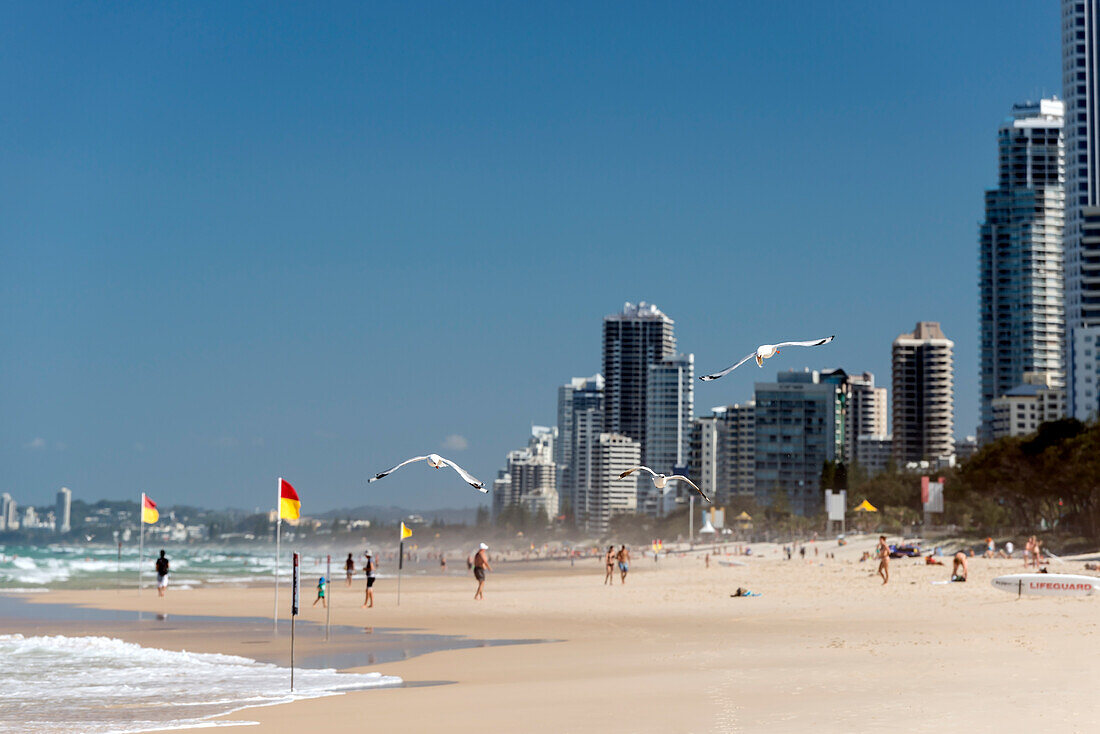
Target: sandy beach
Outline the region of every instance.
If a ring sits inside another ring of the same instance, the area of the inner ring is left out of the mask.
[[[745,566],[704,565],[702,554],[635,561],[626,585],[604,586],[600,561],[499,564],[488,585],[484,603],[471,601],[475,583],[463,570],[405,577],[398,608],[393,580],[378,582],[374,609],[361,609],[362,584],[334,586],[332,624],[490,639],[548,640],[538,643],[451,650],[353,669],[403,677],[405,688],[367,691],[238,711],[219,720],[260,722],[259,730],[352,732],[374,727],[413,732],[718,732],[791,731],[846,732],[898,727],[917,732],[970,731],[1091,731],[1100,718],[1097,598],[1016,598],[990,587],[992,576],[1023,571],[1020,560],[972,560],[969,583],[935,585],[949,576],[949,567],[927,567],[921,559],[893,561],[891,583],[882,587],[872,564],[855,561],[864,544],[843,549],[838,558],[813,557],[783,561],[774,549],[752,558],[727,558]],[[175,590],[164,600],[149,591],[62,591],[33,595],[30,604],[58,602],[165,614],[263,618],[272,612],[270,588]],[[279,662],[288,650],[288,638],[260,625],[249,635],[211,633],[218,625],[135,629],[116,623],[111,634],[139,644],[175,650],[229,653]],[[314,626],[302,625],[298,651],[303,657],[327,645]],[[324,609],[306,607],[299,621],[324,622]],[[760,593],[758,598],[730,598],[739,585]],[[67,623],[53,633],[81,634],[80,624]],[[1062,570],[1081,572],[1081,563],[1067,563]]]

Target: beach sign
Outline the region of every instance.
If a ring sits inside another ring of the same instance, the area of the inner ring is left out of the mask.
[[[996,588],[1009,593],[1048,596],[1088,596],[1100,590],[1100,578],[1081,575],[1067,574],[1030,573],[1026,574],[1012,574],[994,578],[991,583]]]

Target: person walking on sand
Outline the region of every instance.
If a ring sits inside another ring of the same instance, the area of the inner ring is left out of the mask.
[[[883,585],[888,584],[889,574],[889,563],[890,553],[885,536],[880,536],[876,550],[876,553],[879,559],[879,564],[877,573],[883,580]]]
[[[709,569],[710,563],[710,555],[708,552],[705,556],[705,568]]]
[[[613,545],[609,545],[605,557],[605,576],[604,585],[613,584],[613,577],[615,565],[615,554]]]
[[[625,584],[625,580],[629,569],[630,554],[625,545],[622,545],[616,557],[618,562],[618,567],[620,572],[621,584]]]
[[[375,573],[376,567],[370,552],[365,552],[364,570],[366,574],[366,580],[365,601],[362,607],[367,608],[373,607],[373,592],[372,588],[375,581]]]
[[[155,568],[157,576],[157,582],[158,596],[165,597],[168,583],[168,577],[170,564],[163,549],[159,551],[159,557],[155,562]]]
[[[478,550],[473,558],[473,568],[475,577],[478,583],[477,589],[474,596],[475,601],[483,599],[483,590],[486,578],[486,573],[492,570],[489,562],[488,553],[488,547],[485,543],[481,543]]]
[[[353,582],[353,576],[355,568],[355,564],[352,553],[349,553],[345,563],[346,579],[346,584],[349,588]]]
[[[325,577],[321,576],[317,585],[317,596],[312,606],[315,607],[318,602],[322,603],[323,607],[327,608],[327,602],[325,596],[327,583]]]
[[[445,574],[447,569],[447,564],[446,560],[445,555],[441,553],[440,555],[440,559],[441,573]]]

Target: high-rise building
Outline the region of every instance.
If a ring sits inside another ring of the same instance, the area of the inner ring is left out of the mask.
[[[1068,414],[1081,420],[1090,420],[1100,415],[1100,85],[1100,45],[1097,38],[1100,28],[1100,0],[1062,0],[1062,19],[1063,97],[1065,101],[1066,198],[1065,213],[1065,319],[1066,341],[1065,363]]]
[[[72,492],[67,488],[63,487],[58,491],[56,499],[56,528],[59,533],[66,533],[70,532],[71,528],[70,522],[71,518],[71,502]]]
[[[938,462],[954,455],[954,387],[953,342],[946,338],[938,322],[918,322],[913,332],[899,335],[893,342],[892,357],[893,399],[893,455],[898,464],[923,461]]]
[[[845,414],[845,429],[844,456],[847,463],[859,462],[858,441],[861,436],[881,436],[889,433],[889,424],[887,414],[887,389],[883,387],[875,387],[875,376],[868,371],[861,374],[849,375],[847,384],[848,390]]]
[[[674,322],[654,305],[641,302],[636,305],[628,302],[621,313],[605,316],[603,324],[604,432],[628,436],[638,441],[645,456],[647,417],[646,413],[649,366],[675,354]]]
[[[999,164],[998,187],[985,192],[985,219],[979,230],[979,273],[981,348],[980,366],[981,406],[979,433],[983,441],[990,438],[993,400],[1021,383],[1024,372],[1042,371],[1052,374],[1059,385],[1063,379],[1065,326],[1063,235],[1065,208],[1065,152],[1063,136],[1063,101],[1044,98],[1037,103],[1014,104],[1011,117],[998,130]]]
[[[792,512],[802,515],[814,515],[822,507],[821,476],[826,461],[835,461],[843,448],[843,442],[838,440],[838,427],[844,423],[837,420],[838,406],[843,405],[841,385],[823,379],[820,373],[807,370],[803,372],[780,372],[775,383],[755,383],[755,491],[757,503],[770,506],[775,503],[779,494],[784,494]]]
[[[659,473],[670,474],[687,470],[692,419],[694,415],[694,354],[668,357],[649,365],[646,392],[646,446],[642,463]],[[695,491],[688,485],[679,481],[670,482],[663,490],[657,489],[647,477],[640,477],[638,487],[638,511],[651,516],[662,516],[687,499],[689,494]]]
[[[8,523],[9,506],[12,502],[12,496],[8,493],[0,494],[0,531],[7,530],[8,528],[7,521]]]
[[[689,460],[689,475],[716,505],[725,505],[737,497],[754,497],[755,490],[755,401],[746,403],[712,408],[712,415],[699,417],[693,422]]]
[[[515,504],[516,501],[512,494],[512,487],[511,478],[506,469],[500,469],[492,485],[492,495],[491,516],[494,521],[499,517],[505,508]]]
[[[588,527],[590,516],[595,512],[595,507],[589,504],[595,496],[596,488],[596,471],[595,462],[599,438],[602,432],[603,418],[603,406],[591,406],[582,410],[574,411],[573,432],[573,450],[571,462],[571,487],[574,500],[573,509],[575,523],[581,527]]]
[[[592,451],[592,478],[584,505],[586,510],[584,529],[589,532],[604,533],[608,531],[611,519],[617,515],[635,513],[637,508],[637,490],[633,475],[626,478],[620,478],[621,473],[638,464],[641,459],[641,447],[639,442],[622,434],[600,433]]]
[[[554,445],[554,460],[557,467],[557,487],[562,509],[576,515],[577,501],[576,493],[577,479],[576,469],[574,465],[576,453],[576,437],[575,422],[577,414],[592,409],[599,412],[601,422],[599,427],[602,431],[603,399],[604,381],[602,375],[597,374],[587,378],[581,377],[573,378],[570,383],[559,387],[558,392],[558,438]]]
[[[1004,393],[993,401],[990,441],[1009,436],[1023,436],[1036,432],[1042,423],[1057,420],[1065,416],[1065,390],[1056,384],[1055,376],[1049,373],[1031,372],[1025,374],[1022,383]]]
[[[892,458],[893,448],[893,441],[891,436],[882,434],[864,434],[856,437],[856,460],[861,468],[865,471],[868,476],[873,476],[887,469]]]
[[[17,502],[9,495],[5,493],[3,496],[4,516],[7,530],[14,530],[19,529],[20,525],[19,519]]]
[[[494,511],[497,517],[506,508],[513,505],[521,505],[528,513],[552,519],[558,514],[559,501],[556,485],[556,467],[553,457],[557,429],[541,426],[534,426],[527,448],[510,452],[507,456],[507,467],[498,474],[498,479],[494,481]]]

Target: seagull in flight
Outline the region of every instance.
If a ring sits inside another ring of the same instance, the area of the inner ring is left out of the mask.
[[[474,488],[483,493],[487,493],[484,482],[477,479],[455,463],[435,453],[411,458],[391,468],[384,471],[369,479],[368,483],[384,478],[398,469],[408,464],[420,461],[425,461],[433,468],[438,469],[448,466],[455,470],[463,479]]]
[[[657,489],[664,489],[669,481],[674,480],[680,480],[685,482],[695,489],[708,503],[711,501],[700,488],[685,476],[676,474],[672,475],[667,475],[655,472],[651,469],[645,466],[636,466],[620,474],[620,478],[624,478],[636,471],[641,470],[650,474],[652,478],[654,485]]]
[[[763,368],[763,361],[779,353],[781,347],[793,346],[810,347],[823,345],[832,341],[836,335],[820,339],[807,341],[791,341],[774,344],[767,344],[759,346],[754,352],[749,354],[733,365],[719,372],[699,377],[703,381],[712,381],[724,376],[754,357],[759,367]]]

